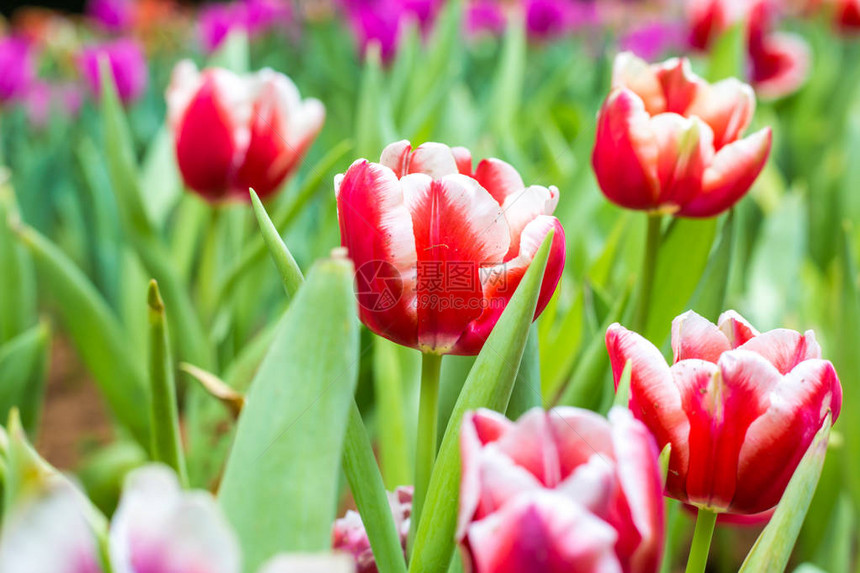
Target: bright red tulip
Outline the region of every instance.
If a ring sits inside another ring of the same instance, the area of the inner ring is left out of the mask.
[[[466,414],[461,429],[462,474],[457,539],[463,548],[468,571],[475,573],[540,573],[596,572],[653,573],[660,567],[664,534],[664,517],[658,454],[653,437],[627,410],[617,408],[610,412],[608,420],[595,413],[577,408],[562,407],[546,412],[538,407],[524,414],[516,424],[488,409]]]
[[[709,49],[718,38],[731,27],[740,23],[749,17],[751,5],[761,0],[688,0],[685,4],[690,35],[690,43],[692,47],[701,50]]]
[[[656,436],[659,447],[672,446],[666,493],[680,501],[721,512],[752,515],[776,506],[798,464],[829,411],[835,421],[841,408],[842,388],[831,362],[821,359],[821,350],[811,330],[803,334],[783,328],[760,334],[733,310],[722,315],[717,326],[691,311],[674,319],[672,335],[674,363],[670,368],[658,349],[643,337],[616,324],[607,330],[606,341],[617,385],[628,359],[632,364],[630,409]]]
[[[316,99],[302,99],[296,87],[287,76],[267,69],[243,77],[224,69],[214,68],[199,71],[191,61],[182,61],[175,67],[167,95],[169,120],[174,133],[177,162],[186,185],[210,202],[219,202],[232,199],[249,200],[248,189],[253,188],[262,199],[271,195],[297,167],[322,126],[325,115],[323,105]]]
[[[609,200],[625,208],[667,213],[689,217],[710,217],[729,209],[747,192],[763,168],[771,149],[771,132],[768,127],[742,139],[756,109],[752,88],[735,79],[727,79],[711,85],[693,73],[686,59],[672,59],[658,65],[650,65],[630,53],[622,53],[616,59],[613,74],[613,88],[599,114],[596,139],[592,160],[598,183]]]
[[[565,260],[564,232],[558,220],[551,216],[559,199],[556,187],[526,186],[516,169],[497,159],[483,159],[473,171],[470,151],[437,143],[426,143],[413,150],[406,140],[386,146],[379,164],[360,159],[335,179],[341,240],[357,267],[357,291],[361,319],[372,331],[397,343],[431,353],[477,355],[549,231],[555,231],[535,317],[541,313],[558,284]]]

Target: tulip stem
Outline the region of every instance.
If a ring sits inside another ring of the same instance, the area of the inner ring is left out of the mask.
[[[712,538],[718,514],[710,510],[700,508],[698,511],[696,525],[686,569],[686,573],[703,573],[706,567]]]
[[[410,527],[409,548],[411,552],[411,543],[417,528],[436,456],[438,407],[440,375],[442,356],[428,353],[423,353],[418,428],[416,452],[414,491]]]
[[[660,245],[662,216],[658,214],[649,214],[648,219],[645,252],[643,258],[643,264],[639,282],[640,287],[633,329],[638,332],[642,333],[646,330],[658,252]]]

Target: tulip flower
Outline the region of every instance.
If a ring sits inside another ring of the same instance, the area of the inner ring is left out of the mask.
[[[524,16],[527,35],[532,41],[545,41],[560,37],[576,29],[595,22],[597,17],[597,8],[596,3],[578,0],[524,0],[518,5]],[[499,36],[504,32],[510,11],[517,9],[517,5],[511,5],[499,0],[474,0],[467,5],[466,18],[466,28],[472,34],[488,33]]]
[[[168,119],[173,131],[177,162],[186,185],[211,203],[232,199],[249,200],[248,189],[253,187],[261,198],[271,196],[297,167],[322,126],[325,114],[323,105],[316,99],[301,99],[297,88],[287,76],[268,69],[242,76],[224,69],[214,68],[199,71],[191,61],[183,61],[176,66],[167,92]]]
[[[125,38],[116,41],[85,47],[78,56],[78,63],[81,71],[89,86],[92,93],[98,97],[101,92],[101,82],[99,61],[104,57],[107,61],[121,101],[127,105],[138,99],[143,93],[146,87],[148,78],[147,64],[143,50],[139,44],[133,40]]]
[[[847,32],[860,32],[860,0],[835,0],[836,8],[836,13],[837,23],[840,29]]]
[[[515,423],[488,409],[466,414],[461,427],[462,470],[457,539],[462,546],[469,571],[476,573],[497,573],[539,571],[544,573],[595,572],[653,573],[659,569],[663,547],[664,519],[658,452],[652,435],[627,411],[617,407],[610,412],[608,420],[590,411],[562,406],[546,413],[538,407],[526,413]]]
[[[657,65],[649,65],[630,53],[622,53],[616,58],[613,74],[613,88],[599,114],[596,139],[592,160],[598,183],[609,200],[623,207],[686,217],[712,217],[728,209],[744,196],[763,168],[771,149],[771,132],[768,127],[744,138],[743,134],[752,119],[755,107],[755,97],[750,87],[732,78],[710,85],[692,72],[687,59],[672,59]]]
[[[424,34],[428,33],[442,4],[439,0],[372,0],[350,1],[341,0],[339,3],[346,15],[358,43],[361,53],[365,54],[369,46],[373,43],[379,44],[382,62],[390,62],[396,53],[405,24],[409,20],[413,20]]]
[[[241,573],[241,557],[237,539],[211,494],[204,491],[182,492],[175,474],[167,467],[154,464],[133,471],[127,476],[120,503],[109,527],[106,556],[100,553],[92,523],[100,523],[103,518],[88,518],[94,511],[83,495],[68,482],[52,483],[47,489],[20,507],[15,507],[0,536],[0,571],[28,573],[103,573],[102,558],[108,558],[113,573]],[[352,573],[354,569],[348,556],[323,554],[298,556],[284,554],[275,557],[261,567],[259,573]]]
[[[706,50],[726,31],[733,26],[740,23],[749,16],[751,5],[761,0],[687,0],[685,4],[690,36],[689,40],[692,47],[701,50]]]
[[[134,22],[135,10],[135,0],[88,0],[86,7],[86,12],[96,23],[106,31],[115,32],[122,32],[131,28]]]
[[[484,159],[473,171],[469,150],[428,142],[414,149],[404,140],[385,147],[379,164],[360,159],[335,180],[342,245],[346,247],[357,268],[360,318],[372,331],[395,342],[427,353],[477,355],[549,231],[555,232],[535,318],[544,310],[560,278],[565,259],[564,232],[558,220],[551,216],[559,199],[556,187],[526,186],[514,167],[497,159]]]
[[[673,366],[668,365],[657,348],[643,337],[616,324],[607,331],[606,340],[616,385],[628,360],[632,363],[630,410],[654,433],[659,446],[672,445],[666,494],[689,504],[714,511],[750,515],[773,508],[779,501],[793,473],[829,412],[834,421],[840,413],[842,389],[832,363],[821,359],[821,350],[811,330],[803,334],[782,328],[759,334],[750,324],[732,310],[723,314],[716,325],[690,311],[674,319],[672,331]]]
[[[0,39],[0,104],[18,99],[30,90],[36,78],[36,58],[35,49],[31,41],[23,37],[11,36]]]
[[[353,556],[357,573],[378,573],[376,562],[370,544],[367,533],[360,516],[357,512],[349,510],[344,517],[337,520],[333,526],[332,539],[332,548],[337,551],[347,552]],[[395,527],[399,535],[405,558],[406,546],[410,525],[410,518],[412,506],[413,489],[410,485],[396,488],[395,492],[388,494],[389,502],[394,517]]]
[[[198,32],[199,40],[205,52],[211,54],[220,47],[231,31],[238,30],[244,30],[252,39],[278,28],[284,28],[292,21],[292,10],[288,2],[281,0],[244,0],[227,4],[221,3],[208,4],[201,9],[198,19]]]

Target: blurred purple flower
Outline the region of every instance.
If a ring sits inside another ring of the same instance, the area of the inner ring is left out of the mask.
[[[27,92],[36,78],[35,68],[36,50],[29,40],[22,37],[11,36],[0,39],[0,103],[20,98]]]
[[[83,75],[89,85],[91,91],[97,98],[101,90],[101,84],[99,74],[99,61],[102,56],[106,57],[112,72],[119,96],[122,102],[127,105],[140,97],[146,88],[148,77],[147,62],[142,48],[136,41],[126,38],[84,48],[79,55],[78,62]]]
[[[232,30],[245,30],[252,38],[279,28],[285,28],[292,20],[292,10],[287,0],[245,0],[227,4],[219,3],[208,4],[201,9],[198,21],[198,31],[203,48],[208,53],[214,53]]]
[[[89,0],[86,7],[86,14],[104,29],[111,32],[121,32],[130,29],[133,23],[135,10],[135,0]]]
[[[466,28],[469,33],[473,35],[480,34],[500,35],[504,32],[506,25],[506,18],[501,5],[497,0],[474,0],[468,5],[465,17],[466,21]]]
[[[525,15],[526,27],[529,39],[539,41],[554,39],[597,21],[597,13],[596,2],[587,0],[522,0],[519,5]],[[503,34],[507,21],[507,11],[516,8],[516,4],[507,4],[499,0],[473,0],[467,8],[466,23],[469,33],[487,33],[498,35]]]
[[[341,5],[345,12],[359,44],[360,49],[363,55],[374,40],[380,44],[382,58],[384,62],[389,62],[395,55],[403,27],[409,19],[416,21],[423,35],[429,33],[441,4],[440,0],[363,0],[355,1],[341,0]]]
[[[566,34],[578,28],[595,22],[596,16],[595,3],[590,1],[562,0],[527,0],[525,4],[526,24],[529,37],[534,40],[547,40],[556,38]]]
[[[83,92],[81,86],[73,83],[53,83],[42,80],[37,80],[30,87],[24,98],[24,104],[30,124],[37,129],[44,128],[50,120],[53,113],[57,113],[61,118],[72,118],[77,115],[83,102]]]
[[[688,35],[684,23],[679,21],[656,21],[647,23],[629,29],[619,40],[619,50],[632,52],[639,57],[647,61],[661,60],[668,52],[683,51],[688,43]]]

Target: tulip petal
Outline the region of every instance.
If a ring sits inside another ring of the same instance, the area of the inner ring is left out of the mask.
[[[467,541],[474,573],[521,573],[527,571],[540,571],[544,573],[568,573],[572,571],[599,571],[603,573],[619,573],[623,571],[613,551],[617,536],[613,528],[578,504],[560,495],[539,491],[525,493],[507,504],[499,512],[469,526]]]
[[[457,167],[461,174],[471,176],[473,175],[472,166],[472,158],[471,153],[466,147],[452,147],[451,151],[454,156]]]
[[[671,337],[675,363],[685,359],[694,358],[716,363],[722,353],[732,349],[724,333],[714,324],[692,311],[688,311],[673,320]]]
[[[702,194],[685,205],[678,214],[683,216],[696,217],[708,217],[716,215],[732,206],[745,195],[764,167],[770,151],[772,138],[770,129],[766,128],[745,138],[725,146],[715,155],[713,161],[705,171]]]
[[[595,145],[592,157],[594,171],[601,188],[608,199],[623,207],[634,209],[652,209],[657,207],[660,193],[660,183],[657,166],[659,157],[658,141],[652,130],[650,118],[641,99],[629,90],[623,88],[612,92],[599,113]]]
[[[562,479],[567,478],[579,466],[588,462],[595,456],[608,466],[613,463],[614,452],[609,423],[600,415],[583,409],[568,407],[557,407],[546,413],[557,449],[560,462],[560,474]]]
[[[626,570],[643,573],[659,569],[663,552],[663,533],[665,525],[664,506],[662,498],[662,472],[659,466],[659,454],[655,440],[647,428],[632,416],[629,410],[616,407],[609,414],[617,467],[617,473],[625,503],[629,511],[630,524],[625,528],[623,523],[616,526],[621,531],[620,542],[624,544],[617,548]],[[635,527],[636,535],[628,530]]]
[[[740,513],[756,513],[769,509],[777,504],[787,484],[828,412],[832,411],[834,420],[838,416],[841,405],[841,388],[835,370],[829,361],[814,359],[802,362],[775,386],[769,396],[769,408],[749,426],[743,446],[739,453],[738,480],[745,485],[734,497],[731,509]]]
[[[618,487],[617,487],[614,463],[599,455],[592,455],[590,459],[574,468],[574,471],[555,488],[556,492],[563,493],[573,500],[582,505],[592,513],[608,522],[611,514],[616,510],[615,503]]]
[[[236,171],[231,186],[237,197],[243,199],[247,198],[249,188],[253,188],[261,198],[266,198],[276,190],[296,161],[288,159],[300,156],[305,151],[296,149],[287,142],[285,130],[281,128],[286,122],[283,111],[278,107],[274,85],[266,85],[254,107],[254,112],[251,122],[250,140],[242,162]]]
[[[720,329],[726,336],[729,341],[732,348],[737,348],[745,343],[752,338],[761,334],[750,323],[734,310],[730,310],[722,313],[717,321]]]
[[[755,110],[755,94],[750,86],[741,82],[735,78],[730,78],[711,85],[703,85],[687,110],[687,114],[698,116],[710,126],[714,133],[714,143],[717,150],[739,138],[749,125]]]
[[[484,408],[474,412],[467,412],[462,421],[460,433],[461,466],[461,482],[457,532],[456,537],[460,542],[465,535],[467,526],[471,521],[480,503],[481,489],[481,466],[480,459],[482,447],[499,439],[513,424],[502,415],[496,412]]]
[[[412,148],[410,142],[404,139],[387,145],[382,152],[380,159],[380,164],[389,167],[394,173],[397,178],[400,178],[407,174],[409,158]]]
[[[811,58],[809,45],[802,38],[794,34],[777,32],[767,35],[762,42],[760,49],[751,51],[753,84],[759,97],[766,99],[775,99],[787,96],[798,90],[805,82],[809,74]]]
[[[631,52],[623,52],[616,57],[613,65],[612,82],[612,89],[625,88],[636,94],[643,102],[645,110],[652,116],[666,111],[666,100],[662,84],[658,78],[654,67]]]
[[[799,364],[806,360],[821,358],[821,349],[812,330],[802,335],[795,331],[787,329],[775,329],[752,338],[739,348],[757,353],[770,362],[783,375],[787,374]]]
[[[199,571],[210,573],[236,573],[240,567],[240,557],[238,543],[232,530],[219,510],[214,498],[206,492],[183,493],[174,474],[166,466],[150,465],[134,471],[127,478],[121,501],[113,520],[110,533],[110,553],[115,573],[138,573],[142,571],[169,571],[177,573],[193,573]]]
[[[407,205],[412,215],[418,265],[416,292],[418,299],[418,343],[423,350],[449,353],[472,321],[482,314],[484,297],[480,277],[482,267],[502,260],[510,245],[510,232],[500,206],[474,179],[459,174],[449,175],[440,180],[433,180],[425,174],[411,174],[401,179]]]
[[[501,508],[508,501],[523,491],[540,489],[542,485],[536,476],[532,474],[530,470],[518,464],[511,456],[504,454],[496,444],[492,444],[483,449],[478,460],[480,476],[480,485],[478,501],[478,505],[470,520],[474,521],[479,520]]]
[[[521,235],[526,226],[541,215],[552,215],[558,203],[559,195],[558,190],[555,186],[545,187],[533,185],[508,195],[502,205],[502,209],[509,226],[511,235],[511,246],[505,257],[506,262],[519,254]]]
[[[0,571],[9,572],[44,573],[101,573],[95,536],[85,519],[83,494],[73,489],[70,484],[61,482],[35,497],[27,499],[25,503],[14,507],[5,517],[2,536],[0,536]]]
[[[493,197],[503,207],[508,197],[523,190],[525,185],[518,171],[511,165],[501,160],[493,158],[481,160],[475,171],[474,177]]]
[[[408,166],[408,173],[423,173],[429,175],[435,179],[440,179],[447,175],[458,174],[459,172],[455,158],[451,148],[444,144],[433,142],[427,142],[417,147],[412,153],[409,159]]]
[[[553,238],[535,313],[535,319],[542,313],[554,293],[562,275],[566,256],[565,237],[561,223],[554,217],[543,215],[537,217],[525,227],[520,238],[520,249],[517,257],[504,263],[482,268],[480,279],[483,289],[484,311],[468,327],[453,350],[455,354],[475,354],[480,350],[525,274],[539,248],[550,231],[554,232]]]
[[[230,177],[234,169],[234,158],[239,149],[234,136],[235,125],[232,117],[224,107],[216,90],[216,84],[213,76],[208,76],[177,121],[175,146],[178,165],[184,180],[188,186],[211,199],[219,199],[228,191]]]
[[[709,127],[696,116],[688,119],[671,112],[653,117],[650,121],[651,129],[655,135],[659,149],[658,164],[658,174],[660,181],[660,193],[657,205],[662,209],[674,211],[682,207],[701,193],[703,174],[713,158],[713,135]]]
[[[684,58],[673,58],[656,67],[656,76],[662,87],[665,99],[665,106],[664,113],[673,113],[690,117],[689,108],[698,96],[705,83],[702,79],[693,72],[688,59]]]
[[[559,454],[554,438],[554,434],[547,413],[537,407],[525,413],[512,428],[508,431],[495,443],[500,450],[518,465],[524,468],[538,479],[543,486],[550,488],[557,486],[562,479]],[[587,456],[581,463],[591,456]]]
[[[361,320],[375,333],[407,346],[417,346],[417,313],[415,307],[415,267],[417,259],[411,214],[406,206],[402,186],[392,171],[384,166],[359,160],[350,167],[338,186],[338,215],[343,246],[347,249],[356,267],[357,295]]]

